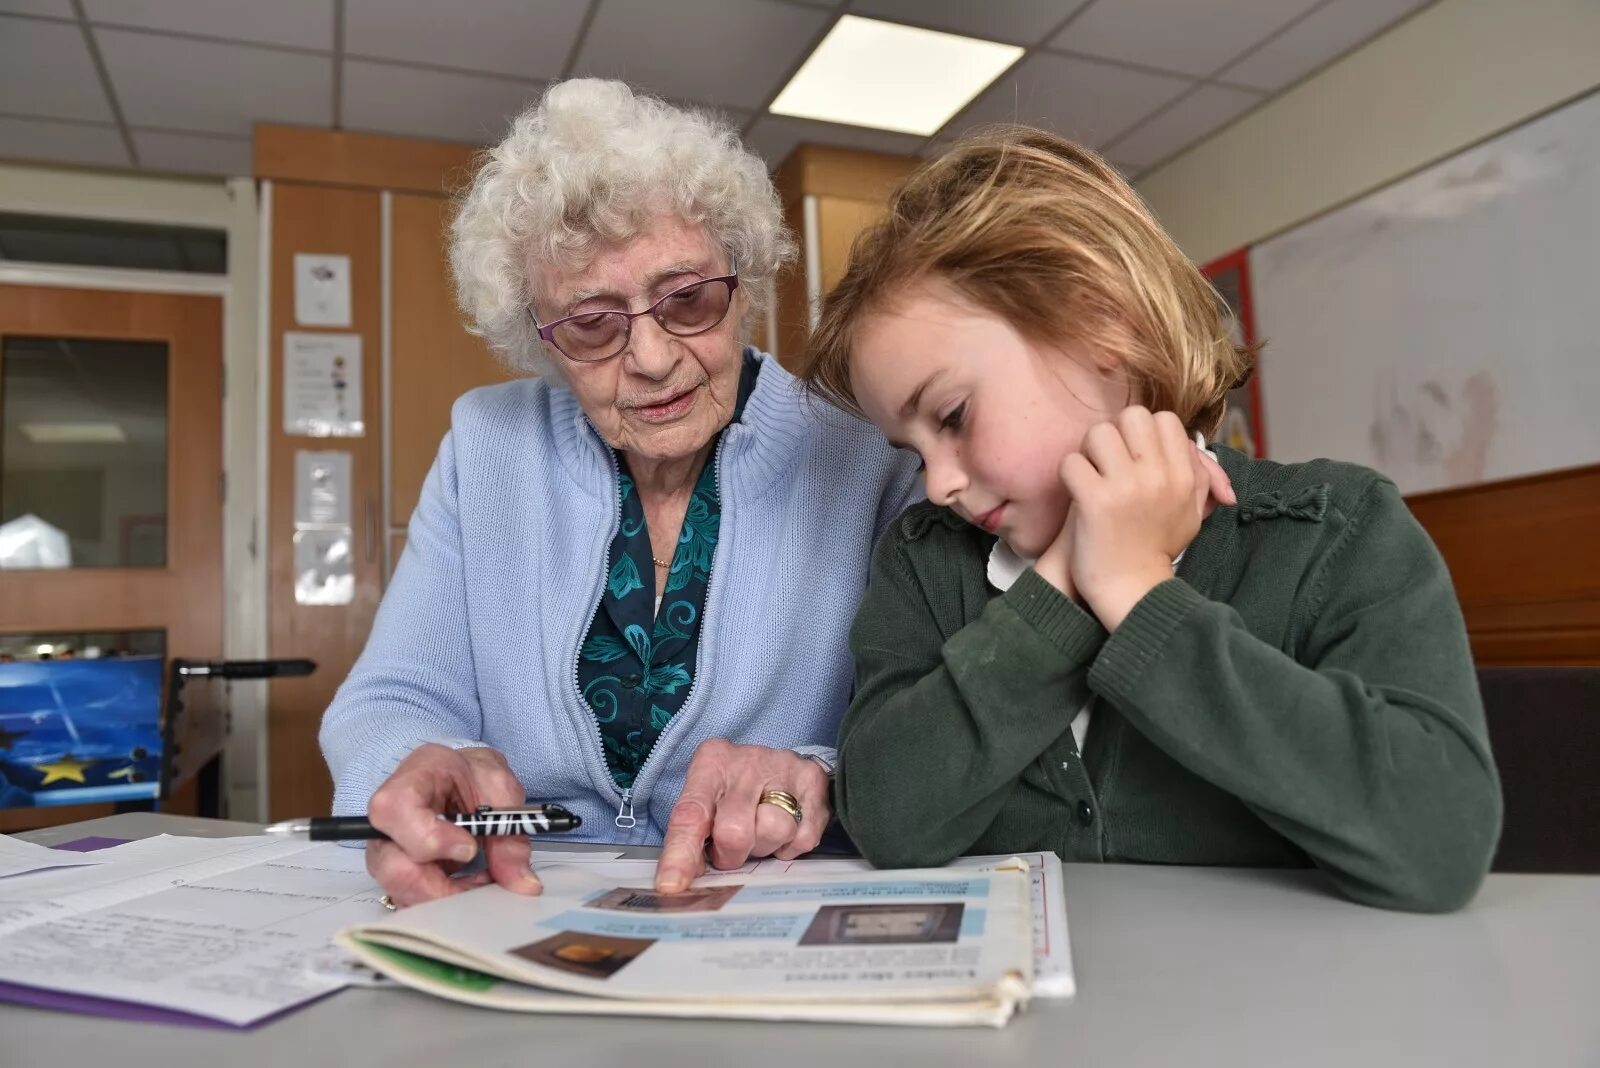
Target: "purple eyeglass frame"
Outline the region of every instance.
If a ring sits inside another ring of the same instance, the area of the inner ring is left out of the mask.
[[[667,301],[686,290],[716,282],[726,282],[729,292],[729,304],[719,319],[702,329],[688,334],[681,334],[671,329],[657,317],[656,320],[663,330],[675,337],[694,337],[716,328],[726,319],[727,311],[731,309],[733,294],[738,290],[739,280],[734,264],[734,273],[700,279],[666,293],[649,307],[637,312],[610,309],[577,313],[563,317],[548,324],[540,325],[531,305],[526,309],[539,337],[556,348],[566,358],[576,363],[592,364],[612,359],[625,350],[630,339],[633,320],[647,315],[655,318],[656,311]],[[554,339],[553,333],[560,325],[575,319],[588,318],[598,314],[624,316],[625,324],[621,343],[616,351],[606,356],[588,360],[579,359],[566,352]]]

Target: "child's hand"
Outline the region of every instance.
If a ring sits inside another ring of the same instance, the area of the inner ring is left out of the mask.
[[[1194,539],[1202,520],[1217,503],[1233,505],[1237,501],[1225,472],[1194,445],[1177,416],[1168,411],[1153,414],[1141,406],[1126,408],[1113,421],[1094,426],[1085,437],[1081,452],[1066,456],[1060,474],[1073,499],[1059,543],[1068,545],[1070,582],[1108,631],[1114,631],[1137,602],[1160,583],[1174,576],[1172,561]]]

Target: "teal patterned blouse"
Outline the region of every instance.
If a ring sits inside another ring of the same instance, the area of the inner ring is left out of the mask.
[[[721,508],[715,461],[720,431],[694,486],[658,611],[655,607],[655,572],[645,514],[623,456],[618,454],[619,526],[609,548],[610,570],[577,663],[578,685],[597,722],[607,765],[617,785],[628,789],[662,730],[689,696],[694,680],[700,626],[720,524]],[[745,353],[733,422],[739,421],[756,382],[760,361]]]

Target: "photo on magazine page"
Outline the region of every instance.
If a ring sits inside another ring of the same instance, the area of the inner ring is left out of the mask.
[[[858,945],[956,943],[961,932],[964,904],[959,901],[919,905],[893,904],[830,905],[821,907],[798,943],[803,946],[826,945]]]
[[[599,979],[608,979],[634,960],[657,942],[653,939],[639,939],[576,931],[563,931],[555,935],[511,950],[512,954],[539,964],[584,977]]]
[[[743,884],[694,888],[669,895],[659,894],[652,889],[632,887],[617,887],[607,891],[586,902],[585,907],[606,910],[665,913],[708,912],[718,911],[743,888]]]

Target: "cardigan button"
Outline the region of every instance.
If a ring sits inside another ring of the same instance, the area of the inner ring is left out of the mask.
[[[1095,817],[1093,808],[1086,801],[1080,801],[1076,809],[1078,821],[1085,827],[1092,825]]]

